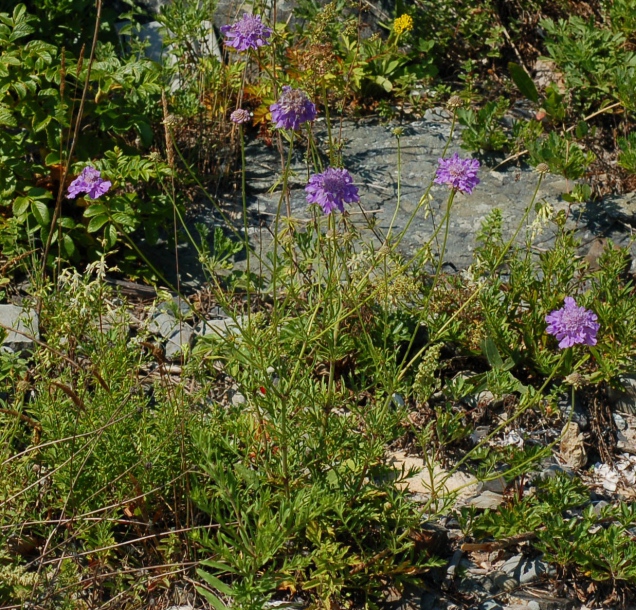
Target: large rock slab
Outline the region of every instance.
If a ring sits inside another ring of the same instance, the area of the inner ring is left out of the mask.
[[[2,304],[0,307],[0,331],[8,332],[1,347],[17,353],[24,353],[32,350],[35,344],[34,339],[39,341],[39,316],[35,310],[21,307],[9,304]]]
[[[391,226],[393,237],[405,231],[398,249],[408,257],[430,241],[433,254],[444,257],[446,272],[466,268],[473,262],[477,232],[495,207],[502,211],[504,238],[512,237],[530,204],[540,177],[530,166],[510,164],[497,168],[500,158],[481,159],[480,183],[471,195],[458,194],[453,203],[445,252],[441,253],[443,235],[438,231],[446,210],[449,189],[441,185],[432,185],[429,201],[417,211],[418,205],[434,177],[439,157],[457,152],[464,158],[471,154],[461,148],[461,132],[457,131],[445,151],[451,124],[446,111],[442,109],[428,110],[422,119],[403,124],[382,124],[371,119],[334,121],[335,144],[342,147],[342,163],[352,174],[360,190],[361,204],[348,206],[351,221],[361,229],[362,238],[379,245]],[[281,157],[274,142],[271,146],[261,139],[248,139],[246,143],[248,236],[255,250],[264,254],[271,247],[276,215],[281,199]],[[585,204],[569,204],[562,196],[575,186],[559,176],[547,174],[543,177],[535,202],[548,202],[556,210],[568,214],[568,227],[574,230],[582,245],[580,255],[584,256],[599,236],[611,238],[616,245],[630,245],[629,229],[613,212],[623,198]],[[291,214],[301,228],[311,217],[304,189],[309,175],[305,144],[298,138],[295,144],[289,181]],[[180,249],[181,284],[189,289],[202,285],[205,281],[194,249],[182,243]],[[242,235],[244,228],[241,195],[230,191],[221,194],[219,202],[226,216],[234,218],[236,232]],[[225,225],[222,216],[208,203],[204,203],[190,218],[191,230],[198,221],[211,228]],[[328,138],[324,118],[319,118],[312,128],[320,149],[328,152]],[[537,251],[550,247],[555,237],[553,226],[548,225],[534,241]],[[163,256],[161,264],[170,278],[174,277],[172,256]],[[522,241],[535,216],[532,210],[525,226],[518,234]],[[373,222],[376,235],[364,227]],[[281,207],[285,216],[287,206],[285,201]],[[398,177],[398,150],[401,170]],[[323,155],[323,163],[328,165],[328,157]]]
[[[405,255],[413,254],[436,235],[431,245],[435,254],[444,256],[448,270],[464,268],[472,263],[477,233],[489,214],[497,207],[502,212],[504,238],[512,236],[531,202],[540,177],[531,167],[510,165],[495,169],[497,159],[482,159],[480,183],[471,195],[457,194],[451,212],[446,252],[441,253],[442,234],[437,230],[445,215],[449,190],[441,184],[430,187],[430,201],[418,210],[418,205],[434,177],[439,159],[444,153],[448,156],[456,152],[465,157],[471,154],[461,148],[461,134],[456,131],[445,153],[451,123],[442,111],[427,113],[426,118],[404,125],[386,125],[371,121],[345,121],[333,131],[341,134],[342,163],[352,174],[360,190],[361,205],[348,207],[353,223],[363,228],[370,218],[381,238],[391,229],[394,236],[409,227],[399,245]],[[561,197],[575,185],[558,176],[548,174],[543,177],[535,202],[547,202],[557,211],[568,213],[568,226],[575,229],[584,246],[600,235],[612,238],[619,245],[630,243],[628,231],[601,204],[587,205],[570,204]],[[248,213],[253,227],[265,223],[272,227],[280,199],[280,187],[273,193],[268,192],[282,176],[280,155],[276,149],[257,139],[247,145],[248,171]],[[301,221],[311,218],[304,190],[308,174],[302,145],[298,144],[289,180],[291,216]],[[329,149],[324,121],[316,121],[315,136],[322,150]],[[539,249],[549,247],[555,236],[549,225],[534,242]],[[251,229],[254,244],[272,242],[268,231]],[[535,217],[531,210],[526,226],[519,234],[522,240]],[[396,127],[400,129],[399,143]],[[234,201],[238,208],[238,197]]]

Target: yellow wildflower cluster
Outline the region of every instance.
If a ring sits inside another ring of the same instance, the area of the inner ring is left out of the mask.
[[[393,29],[398,36],[413,29],[413,20],[411,16],[407,14],[404,14],[394,20]]]

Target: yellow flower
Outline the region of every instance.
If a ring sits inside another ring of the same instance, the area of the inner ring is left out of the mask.
[[[411,31],[413,28],[413,20],[411,16],[407,14],[404,14],[394,20],[393,29],[398,36],[405,32]]]

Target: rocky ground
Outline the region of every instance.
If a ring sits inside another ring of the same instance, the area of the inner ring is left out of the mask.
[[[401,124],[382,124],[375,120],[345,121],[334,129],[334,135],[341,142],[343,164],[353,175],[360,190],[361,202],[359,206],[349,206],[350,218],[362,229],[371,220],[380,236],[386,235],[394,215],[393,236],[404,229],[433,177],[450,132],[450,120],[445,109],[428,110],[423,120]],[[483,221],[494,208],[502,210],[505,235],[511,236],[531,201],[539,176],[532,168],[520,162],[498,166],[502,158],[482,158],[481,182],[471,195],[458,194],[454,201],[447,246],[444,256],[446,270],[452,272],[471,265],[476,235]],[[568,204],[561,195],[572,190],[574,183],[547,173],[538,192],[537,201],[550,203],[556,212],[563,210],[568,214],[568,226],[574,229],[582,244],[581,255],[593,258],[600,253],[599,239],[609,238],[616,244],[630,247],[636,256],[632,238],[636,224],[636,196],[632,194],[607,198],[599,202],[580,204]],[[280,187],[271,192],[273,186],[279,184],[282,173],[280,154],[275,145],[251,138],[246,144],[247,200],[250,239],[257,252],[271,244],[271,234],[280,198]],[[444,214],[448,191],[446,187],[435,185],[431,188],[430,214],[424,207],[420,209],[400,244],[401,251],[407,255],[414,253],[431,237]],[[300,143],[293,158],[290,200],[292,217],[302,222],[310,217],[304,190],[308,174],[304,157],[306,150]],[[181,285],[190,290],[200,287],[204,281],[194,249],[184,244],[180,247]],[[234,223],[239,234],[243,231],[241,193],[229,191],[221,194],[217,205]],[[211,228],[222,223],[221,214],[208,202],[202,202],[190,218],[191,230],[198,221]],[[155,254],[174,283],[174,254],[160,247]],[[535,243],[537,251],[550,246],[555,236],[548,226]],[[327,150],[327,136],[323,121],[317,121],[314,132],[322,150]],[[446,153],[468,156],[461,148],[461,137],[458,129]],[[398,181],[398,141],[394,131],[400,128],[401,173]],[[432,243],[434,254],[439,255],[441,239]],[[378,237],[366,230],[369,239],[378,243]],[[530,213],[529,222],[535,219]]]
[[[386,610],[435,610],[468,609],[545,610],[583,607],[565,598],[572,590],[526,543],[505,546],[466,544],[458,522],[449,515],[432,526],[431,538],[439,544],[439,555],[448,563],[434,572],[426,587],[400,593],[387,591]],[[373,121],[344,122],[338,133],[342,140],[343,163],[352,173],[360,189],[361,205],[350,209],[352,220],[362,226],[372,217],[380,234],[385,234],[395,213],[395,232],[403,230],[433,176],[451,126],[444,110],[429,111],[423,120],[402,125],[383,125]],[[591,506],[596,510],[621,500],[633,501],[636,473],[636,380],[625,378],[625,392],[611,395],[617,451],[613,465],[588,454],[593,415],[577,406],[569,428],[552,455],[533,476],[552,476],[557,472],[577,474],[589,485]],[[471,196],[457,195],[444,259],[450,272],[470,265],[477,231],[489,212],[497,207],[502,209],[506,233],[510,235],[529,204],[539,176],[529,167],[508,165],[495,169],[497,159],[485,160],[479,185]],[[231,320],[219,308],[205,307],[203,319],[195,318],[186,302],[175,297],[173,303],[152,307],[153,289],[121,281],[114,281],[122,292],[146,302],[132,309],[128,323],[135,333],[146,333],[164,352],[163,373],[179,376],[182,349],[193,346],[206,333],[234,333],[242,320]],[[617,244],[631,246],[632,226],[636,226],[636,198],[629,195],[592,204],[571,206],[560,196],[573,186],[558,177],[546,175],[539,192],[539,198],[568,213],[569,223],[583,243],[581,255],[586,255],[599,238],[610,238]],[[452,472],[452,466],[435,464],[429,472],[423,458],[403,448],[393,448],[390,456],[398,469],[403,465],[422,469],[406,483],[416,500],[426,502],[436,487],[459,493],[459,502],[480,511],[498,508],[506,499],[507,489],[501,480],[481,482],[465,472]],[[247,146],[249,235],[255,248],[268,247],[280,194],[268,192],[281,176],[280,154],[260,140],[251,140]],[[20,331],[8,335],[3,348],[26,353],[38,338],[38,316],[15,295],[13,304],[0,305],[0,323]],[[429,216],[420,212],[406,233],[400,247],[406,255],[414,252],[431,236],[444,211],[447,189],[433,186]],[[511,425],[490,441],[496,446],[534,442],[549,443],[561,437],[563,423],[537,430]],[[292,215],[301,220],[309,217],[304,191],[307,173],[300,146],[294,159],[290,198]],[[181,285],[191,293],[204,285],[193,249],[185,245],[180,246]],[[221,209],[234,220],[239,231],[243,226],[240,195],[227,192],[220,200]],[[203,222],[211,228],[220,222],[220,214],[206,203],[192,213],[189,223]],[[504,416],[503,408],[488,392],[468,398],[478,406],[489,409],[495,417]],[[155,256],[169,276],[174,257],[165,248]],[[236,387],[229,387],[226,398],[236,404],[246,401]],[[398,143],[394,129],[400,126],[401,172],[398,206]],[[554,236],[546,229],[537,248],[548,246]],[[490,433],[489,426],[476,428],[474,443]],[[325,128],[318,122],[315,134],[325,149]],[[448,151],[462,154],[459,136],[455,136]],[[566,416],[572,406],[564,399],[562,409]],[[106,318],[99,323],[107,326],[113,322]],[[181,610],[198,606],[180,605]]]
[[[426,547],[445,561],[445,565],[430,572],[423,586],[402,592],[386,591],[383,610],[526,610],[583,609],[583,605],[574,601],[572,581],[559,575],[532,547],[527,539],[496,542],[473,543],[466,539],[454,514],[445,511],[446,516],[424,525]],[[592,446],[594,414],[577,403],[571,422],[562,427],[570,416],[571,402],[564,396],[560,406],[564,417],[532,427],[520,421],[512,422],[487,442],[493,447],[556,442],[552,457],[545,459],[521,486],[523,494],[531,494],[535,480],[560,474],[580,476],[589,488],[589,503],[598,514],[607,505],[636,500],[636,415],[636,380],[624,379],[626,392],[611,394],[610,398],[617,441],[613,463],[599,461]],[[154,366],[156,375],[179,378],[181,374],[181,354],[186,345],[190,348],[208,334],[228,335],[238,331],[242,318],[230,319],[217,307],[207,306],[203,317],[196,317],[188,304],[177,297],[158,306],[151,304],[148,292],[134,284],[119,282],[119,290],[147,299],[131,307],[123,320],[133,334],[155,343],[164,355]],[[434,497],[456,495],[456,507],[471,506],[478,512],[497,509],[508,501],[511,491],[503,477],[481,482],[463,469],[454,469],[452,459],[443,464],[429,462],[407,444],[399,444],[389,449],[388,458],[398,473],[402,468],[418,470],[404,483],[415,500],[424,506]],[[9,334],[2,347],[28,355],[39,335],[37,314],[25,306],[0,304],[0,322],[21,332]],[[490,424],[477,426],[469,439],[473,445],[479,443],[499,424],[506,421],[505,400],[497,400],[488,390],[463,398],[464,408],[488,412]],[[238,405],[247,401],[229,378],[218,399]],[[184,593],[184,602],[171,610],[198,610],[204,607]],[[108,314],[96,322],[104,331],[122,320]],[[272,603],[271,608],[304,608],[300,600]],[[430,401],[444,402],[446,398],[439,391]],[[404,405],[402,397],[394,394],[394,403]]]

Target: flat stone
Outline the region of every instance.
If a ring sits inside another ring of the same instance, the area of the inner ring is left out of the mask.
[[[617,389],[610,387],[608,391],[608,397],[614,409],[625,413],[636,414],[636,375],[621,375],[618,380],[619,385],[622,389]]]
[[[507,560],[500,569],[500,570],[516,580],[520,584],[527,584],[532,582],[545,574],[552,574],[554,571],[547,563],[539,559],[528,559],[521,555],[516,555]]]
[[[164,338],[168,338],[174,333],[175,329],[179,324],[179,321],[171,313],[163,311],[156,314],[152,319],[149,326],[149,331],[154,334]]]
[[[435,463],[431,472],[422,458],[408,456],[402,452],[394,452],[389,455],[393,465],[396,470],[404,469],[407,473],[411,468],[420,471],[407,479],[399,485],[405,487],[412,493],[424,500],[429,498],[433,495],[446,497],[450,494],[456,494],[458,501],[464,501],[475,494],[478,483],[477,478],[462,472],[450,472]]]
[[[488,509],[495,510],[503,503],[503,495],[492,491],[487,490],[472,498],[467,501],[466,504],[482,510]]]
[[[612,416],[615,424],[618,430],[623,431],[624,431],[628,428],[627,422],[623,416],[622,416],[618,413],[613,413]]]
[[[603,201],[608,215],[613,218],[620,220],[629,224],[636,225],[636,192],[626,193],[626,194],[608,197]]]
[[[32,337],[39,340],[39,317],[37,313],[34,309],[29,309],[9,304],[2,304],[0,307],[0,325],[14,330],[4,330],[7,334],[2,343],[2,347],[17,353],[24,353],[32,351],[34,344]],[[29,337],[22,334],[26,333]]]
[[[183,318],[187,318],[192,316],[194,312],[192,306],[184,299],[179,296],[173,296],[171,302],[163,302],[158,306],[159,311],[174,315],[175,314],[183,319]]]
[[[231,333],[234,334],[240,334],[240,328],[243,323],[243,316],[238,316],[235,321],[230,317],[208,320],[200,320],[196,325],[194,330],[197,336],[215,335],[218,336],[226,336]]]
[[[194,336],[194,332],[191,326],[185,322],[181,322],[170,335],[167,339],[165,350],[165,356],[167,360],[172,361],[179,359],[183,354],[185,348],[191,346]]]

